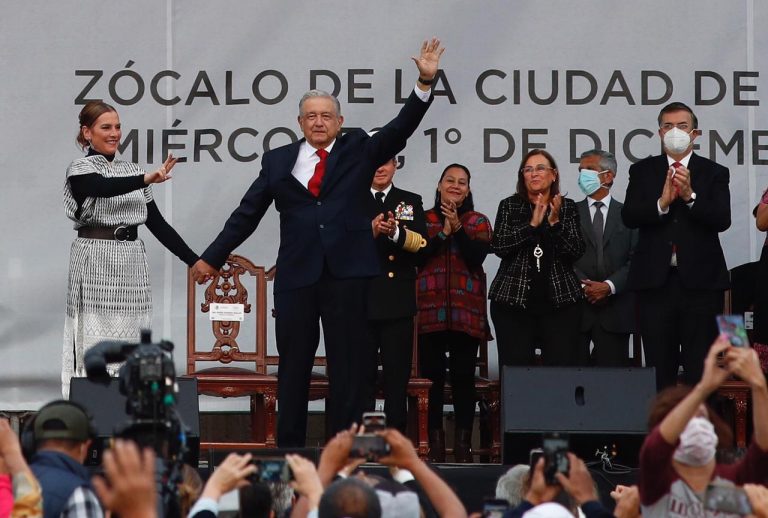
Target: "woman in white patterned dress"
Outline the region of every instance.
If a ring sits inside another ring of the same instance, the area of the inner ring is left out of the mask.
[[[144,224],[159,241],[189,266],[199,258],[164,219],[153,200],[150,184],[163,182],[171,178],[170,171],[178,160],[171,155],[155,172],[147,173],[138,165],[115,158],[122,133],[119,117],[114,107],[100,101],[93,101],[86,104],[80,113],[77,142],[88,155],[71,163],[67,170],[64,191],[65,214],[75,222],[74,227],[78,234],[71,247],[66,318],[63,349],[62,392],[67,398],[71,376],[85,376],[83,358],[86,350],[102,340],[138,341],[140,329],[150,329],[152,312],[151,293],[144,243],[138,236],[138,226]]]

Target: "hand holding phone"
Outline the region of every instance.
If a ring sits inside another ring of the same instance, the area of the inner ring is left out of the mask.
[[[260,482],[287,482],[293,480],[293,474],[291,468],[285,459],[278,458],[276,459],[254,459],[251,461],[257,468],[251,479]]]
[[[569,445],[569,440],[567,435],[558,433],[544,434],[542,442],[543,455],[545,459],[544,475],[547,484],[552,485],[559,484],[554,474],[559,473],[568,476],[570,465],[568,457]]]
[[[745,326],[744,317],[740,314],[731,314],[729,315],[717,315],[716,319],[718,327],[720,333],[726,335],[732,346],[737,347],[749,347],[749,341]]]

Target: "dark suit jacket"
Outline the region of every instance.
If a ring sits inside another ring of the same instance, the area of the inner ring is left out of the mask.
[[[658,216],[657,201],[661,195],[668,168],[667,156],[661,155],[647,158],[631,166],[629,170],[629,182],[622,217],[626,227],[639,229],[639,239],[629,272],[629,288],[638,290],[657,288],[664,285],[669,274],[673,243],[676,247],[678,271],[683,286],[690,289],[724,290],[729,286],[728,272],[718,234],[728,229],[731,223],[731,216],[728,168],[693,153],[687,166],[691,173],[691,186],[697,197],[690,210],[680,198],[671,203],[668,214]]]
[[[408,317],[416,314],[416,301],[415,288],[417,259],[418,253],[405,251],[402,247],[405,243],[406,228],[419,233],[426,238],[427,234],[425,217],[421,197],[414,193],[399,189],[393,186],[384,200],[384,211],[392,211],[399,223],[400,231],[396,244],[386,236],[380,236],[376,239],[377,253],[382,271],[380,275],[372,280],[369,288],[368,317],[375,320]],[[381,206],[369,192],[367,201],[368,213],[371,220],[381,212]]]
[[[586,251],[574,264],[574,268],[580,279],[588,279],[598,281],[610,280],[615,286],[616,294],[609,296],[597,305],[584,301],[585,310],[582,321],[582,331],[588,331],[598,322],[605,330],[616,333],[631,333],[634,329],[634,295],[627,291],[627,281],[631,258],[638,239],[638,230],[628,228],[622,223],[621,214],[623,204],[611,197],[606,217],[603,235],[603,242],[598,245],[595,241],[592,226],[592,219],[587,198],[576,203],[579,213]],[[602,246],[605,270],[609,274],[605,279],[599,278],[597,271],[597,246]]]
[[[220,268],[230,253],[254,232],[273,200],[280,215],[280,243],[276,265],[275,292],[305,287],[318,281],[326,264],[331,275],[338,278],[372,277],[379,273],[370,220],[363,206],[366,196],[370,197],[370,185],[376,168],[403,149],[409,136],[415,131],[431,103],[421,101],[413,92],[398,115],[372,137],[360,129],[338,136],[328,158],[319,197],[313,196],[291,173],[297,158],[301,141],[271,150],[263,155],[261,172],[246,193],[237,209],[231,214],[222,231],[200,257],[215,268]]]

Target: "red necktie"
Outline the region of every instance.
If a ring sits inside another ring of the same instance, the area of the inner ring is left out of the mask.
[[[675,171],[679,168],[683,166],[683,164],[677,161],[672,164],[672,167]],[[677,185],[675,185],[675,190],[679,195],[679,189]]]
[[[315,197],[319,196],[321,184],[325,172],[328,153],[325,149],[317,149],[316,154],[320,157],[320,161],[316,164],[313,175],[308,182],[308,189]]]

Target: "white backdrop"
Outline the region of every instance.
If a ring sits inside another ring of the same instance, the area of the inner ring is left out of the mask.
[[[470,167],[476,208],[494,219],[498,202],[513,191],[520,157],[529,146],[548,148],[558,160],[565,190],[575,199],[582,197],[575,183],[577,154],[598,144],[617,152],[620,168],[613,195],[623,200],[630,161],[659,151],[655,119],[662,104],[679,99],[695,109],[704,132],[698,152],[730,167],[733,225],[722,237],[729,268],[757,258],[763,237],[755,231],[750,212],[768,180],[768,116],[763,108],[768,35],[768,5],[753,0],[678,2],[650,0],[644,2],[528,0],[350,2],[339,0],[305,2],[168,0],[27,2],[4,0],[0,20],[0,119],[2,187],[0,269],[4,281],[0,306],[0,409],[31,409],[58,394],[68,255],[74,232],[62,209],[61,195],[66,165],[81,154],[74,144],[79,108],[85,99],[102,98],[118,107],[124,130],[124,156],[151,168],[160,164],[166,147],[187,160],[176,167],[173,180],[154,189],[161,211],[198,253],[211,241],[256,175],[265,146],[278,147],[299,133],[296,117],[299,96],[312,87],[338,91],[348,126],[371,129],[390,120],[414,84],[417,70],[410,60],[425,37],[440,36],[446,47],[437,99],[404,152],[405,166],[396,176],[397,185],[420,193],[430,207],[437,178],[445,165],[458,161]],[[155,336],[177,342],[176,365],[183,369],[185,334],[185,267],[144,229],[153,283]],[[271,210],[255,234],[238,250],[258,264],[273,265],[277,246],[277,212]],[[499,261],[490,256],[484,265],[491,279]]]

